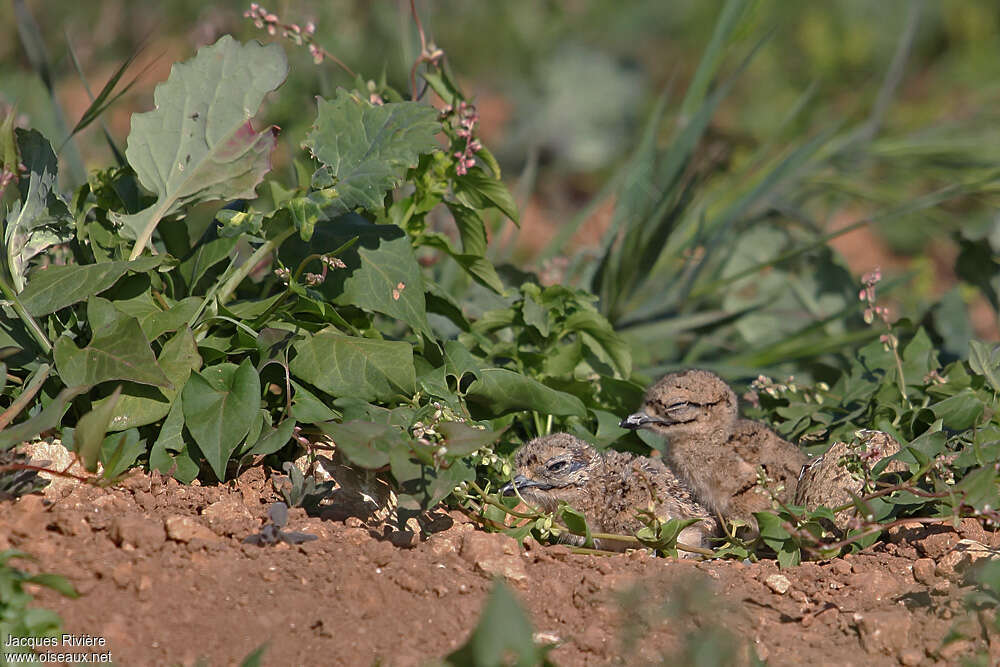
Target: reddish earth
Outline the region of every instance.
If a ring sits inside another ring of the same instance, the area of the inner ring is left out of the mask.
[[[751,650],[770,665],[953,665],[977,651],[989,651],[994,665],[1000,657],[1000,637],[989,632],[993,618],[965,610],[964,598],[972,589],[957,566],[956,546],[963,537],[996,547],[1000,538],[967,519],[958,530],[939,525],[897,531],[889,542],[854,556],[779,570],[775,563],[707,562],[653,558],[641,552],[605,557],[573,554],[565,547],[546,547],[530,541],[526,550],[506,536],[484,533],[459,512],[439,513],[426,529],[439,531],[422,537],[401,533],[388,540],[353,516],[344,522],[307,517],[301,509],[292,510],[286,529],[315,534],[319,539],[298,545],[250,546],[240,541],[262,528],[269,503],[279,498],[265,472],[258,467],[224,487],[183,486],[158,475],[135,475],[111,490],[86,485],[0,504],[0,548],[23,548],[39,558],[21,568],[65,574],[83,595],[74,601],[40,589],[35,600],[62,615],[66,633],[104,637],[119,665],[236,664],[266,642],[265,665],[414,665],[445,656],[468,638],[496,575],[505,576],[531,617],[539,640],[558,643],[550,656],[558,665],[687,663],[700,644],[690,638],[708,637],[717,649],[728,636],[738,648],[733,664],[748,664]],[[944,643],[953,630],[962,638]]]

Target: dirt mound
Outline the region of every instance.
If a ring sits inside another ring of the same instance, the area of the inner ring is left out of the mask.
[[[435,533],[401,548],[352,517],[343,522],[311,518],[293,508],[286,529],[318,536],[315,541],[261,547],[241,543],[266,522],[268,504],[279,499],[264,471],[255,468],[230,485],[215,487],[183,486],[158,475],[136,475],[112,490],[79,485],[55,501],[34,496],[0,504],[0,549],[16,547],[39,557],[23,568],[66,575],[83,595],[74,601],[40,589],[37,602],[60,613],[66,633],[104,637],[118,665],[235,664],[266,642],[265,664],[420,664],[461,646],[474,626],[495,576],[505,577],[529,613],[540,641],[558,643],[551,656],[558,665],[657,662],[728,642],[735,662],[747,662],[751,650],[771,665],[908,665],[953,664],[976,651],[990,650],[993,662],[1000,659],[1000,638],[989,633],[993,618],[965,611],[967,564],[990,553],[1000,540],[969,519],[957,531],[943,524],[896,530],[888,542],[863,554],[781,570],[773,563],[697,562],[650,558],[641,552],[606,557],[573,555],[566,547],[520,546],[509,537],[481,532],[458,511],[437,516]],[[943,643],[955,629],[961,638]]]

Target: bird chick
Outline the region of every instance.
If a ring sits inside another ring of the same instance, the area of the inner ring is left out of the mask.
[[[694,501],[690,493],[661,461],[610,450],[601,453],[584,441],[564,432],[531,440],[519,450],[515,458],[516,477],[501,490],[506,496],[516,491],[527,501],[546,511],[555,511],[561,501],[582,512],[594,532],[630,535],[642,527],[636,509],[650,509],[661,519],[704,518],[681,531],[678,540],[688,545],[706,547],[706,539],[716,533],[717,525],[706,509]],[[595,545],[601,549],[624,550],[625,543],[608,540],[595,540]]]
[[[783,502],[790,502],[795,496],[797,477],[807,458],[796,446],[784,440],[763,424],[739,417],[736,395],[724,380],[709,371],[695,369],[668,374],[648,390],[641,410],[623,419],[620,427],[631,429],[646,428],[667,437],[669,442],[665,457],[667,464],[692,491],[697,501],[724,518],[744,520],[756,533],[756,523],[751,513],[773,508],[769,490]],[[760,488],[759,467],[766,477],[768,489]]]
[[[798,482],[794,504],[804,506],[811,511],[822,505],[832,509],[852,502],[854,496],[863,495],[865,482],[874,466],[884,458],[900,452],[900,445],[890,434],[875,430],[860,430],[855,434],[857,442],[834,442],[823,455],[810,461],[802,468]],[[846,530],[857,509],[851,508],[837,513],[833,525],[841,531]],[[897,460],[889,463],[884,472],[904,472],[908,469],[903,462]]]

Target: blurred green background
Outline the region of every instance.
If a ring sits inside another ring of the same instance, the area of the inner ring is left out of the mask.
[[[834,252],[815,272],[848,269],[855,277],[877,266],[898,282],[892,297],[893,314],[926,324],[946,353],[961,356],[971,336],[997,340],[1000,228],[998,215],[1000,52],[1000,5],[986,0],[842,0],[833,4],[771,1],[747,2],[747,18],[725,51],[725,76],[768,34],[715,113],[696,155],[717,178],[705,181],[702,191],[724,195],[754,173],[755,162],[824,135],[823,162],[787,187],[795,190],[763,211],[772,227],[796,225],[818,239],[867,217],[949,187],[955,190],[934,205],[882,218],[829,241]],[[661,92],[671,91],[659,143],[670,142],[669,129],[684,122],[679,103],[709,43],[722,0],[655,0],[631,2],[592,0],[476,2],[443,0],[416,2],[428,37],[446,52],[448,65],[480,110],[482,139],[499,159],[522,210],[521,229],[496,224],[494,254],[554,281],[578,271],[580,285],[592,286],[585,264],[600,256],[616,199],[604,186],[620,177]],[[0,39],[0,103],[17,105],[19,124],[37,127],[58,146],[64,138],[44,86],[19,38],[15,5],[22,4],[35,18],[47,52],[54,90],[71,127],[90,102],[70,55],[71,48],[94,93],[126,58],[142,45],[144,49],[124,79],[142,73],[137,84],[103,118],[113,139],[124,149],[131,113],[151,108],[153,86],[167,77],[168,67],[224,34],[284,42],[292,64],[290,78],[263,113],[284,130],[275,168],[279,178],[293,181],[292,159],[314,116],[313,98],[354,82],[331,63],[315,66],[306,49],[257,29],[244,17],[245,3],[178,0],[144,3],[114,0],[25,2],[0,4],[5,39]],[[397,90],[408,91],[409,69],[420,48],[408,1],[264,2],[284,23],[317,24],[317,41],[367,79],[386,78]],[[717,350],[762,349],[778,340],[769,338],[781,311],[759,320],[740,319],[741,342],[715,340],[709,360],[720,360]],[[113,159],[96,123],[75,139],[87,170],[110,165]],[[677,350],[646,360],[646,366],[699,362],[698,329],[691,325]],[[732,368],[774,367],[773,357],[744,355]],[[754,247],[774,244],[764,230],[735,227],[733,233],[757,234]],[[641,321],[641,307],[611,321],[628,336],[628,320]],[[844,283],[838,303],[848,302],[853,287]],[[721,307],[734,308],[731,294],[717,300]],[[813,319],[830,315],[820,307]],[[71,147],[60,156],[72,161]]]

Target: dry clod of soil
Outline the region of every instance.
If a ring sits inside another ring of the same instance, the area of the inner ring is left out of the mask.
[[[19,450],[28,455],[32,464],[76,475],[87,475],[75,454],[69,451],[58,439],[48,438],[42,440],[26,443],[19,447]],[[46,497],[55,499],[64,497],[71,492],[74,487],[79,486],[80,482],[72,477],[41,472],[40,477],[49,480],[49,484],[40,492]],[[99,464],[98,473],[103,472]]]
[[[134,515],[118,516],[113,519],[110,526],[109,534],[113,542],[118,546],[124,549],[137,549],[145,551],[152,551],[159,548],[166,540],[166,535],[163,524],[160,520],[153,519],[141,515],[133,514]]]
[[[994,549],[974,540],[962,539],[957,543],[953,549],[941,557],[937,564],[936,575],[955,580],[961,579],[975,563],[1000,558],[1000,550]]]
[[[874,612],[854,613],[853,620],[857,628],[862,647],[870,654],[895,655],[909,646],[912,621],[911,615],[904,610],[887,610]]]
[[[926,585],[930,585],[934,583],[935,577],[935,562],[929,558],[922,558],[913,562],[912,568],[914,579],[919,583]]]
[[[191,517],[181,516],[169,516],[164,521],[164,525],[166,530],[166,534],[169,539],[182,543],[188,543],[195,539],[199,539],[207,541],[214,541],[218,539],[214,532]]]

